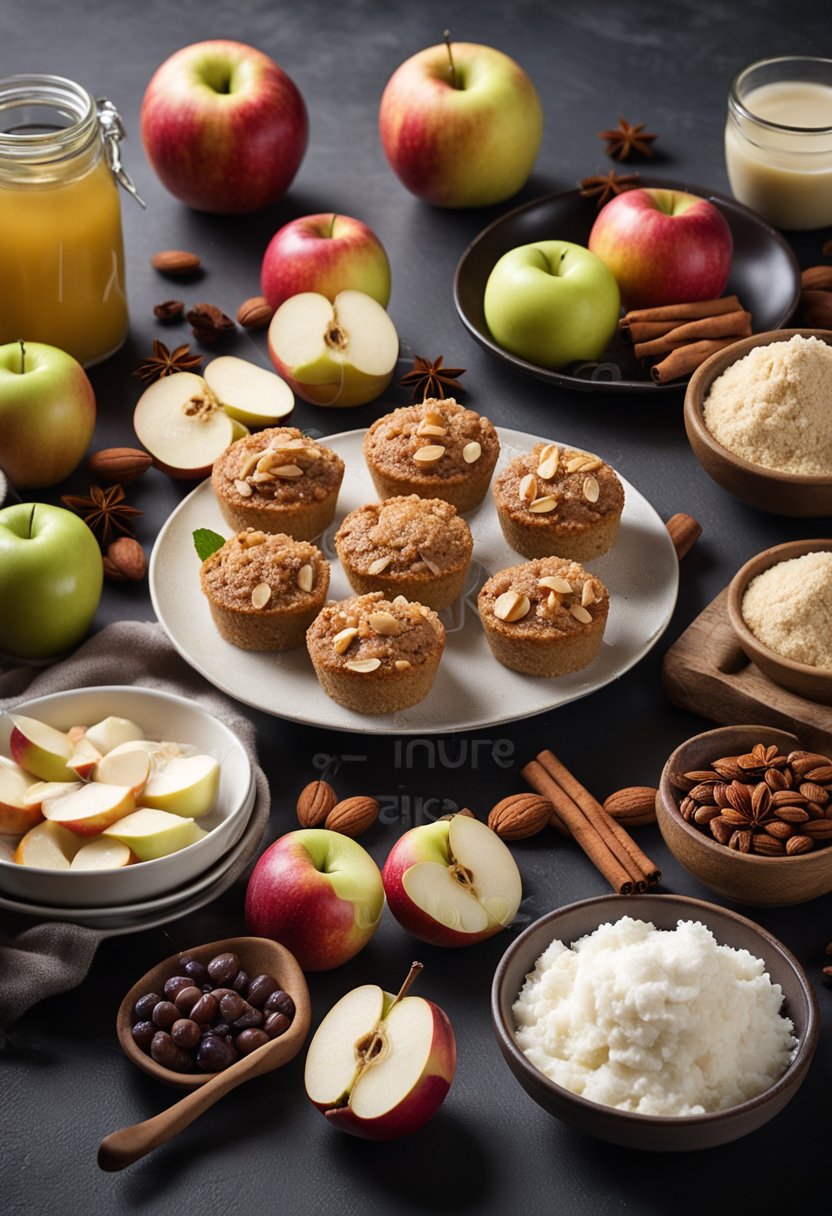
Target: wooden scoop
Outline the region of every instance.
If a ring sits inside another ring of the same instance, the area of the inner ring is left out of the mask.
[[[250,1079],[281,1067],[297,1055],[307,1036],[311,1018],[311,1007],[305,977],[293,955],[282,945],[264,938],[242,937],[218,941],[177,953],[150,970],[130,990],[121,1003],[117,1018],[117,1034],[122,1049],[135,1064],[165,1084],[192,1091],[168,1109],[145,1121],[113,1132],[102,1141],[98,1153],[98,1164],[103,1170],[116,1171],[125,1168],[177,1134],[228,1092]],[[237,953],[242,967],[252,976],[270,974],[295,1002],[295,1017],[285,1033],[263,1045],[222,1072],[210,1074],[178,1073],[161,1066],[135,1044],[132,1037],[133,1007],[138,998],[148,992],[162,992],[165,982],[179,973],[179,956],[185,952],[206,965],[212,957],[225,952]]]

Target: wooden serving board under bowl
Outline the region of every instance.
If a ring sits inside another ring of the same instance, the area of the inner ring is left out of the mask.
[[[667,652],[663,661],[662,680],[666,694],[673,703],[721,724],[764,724],[795,733],[805,748],[832,755],[832,709],[790,692],[773,683],[744,656],[728,619],[726,587],[702,612]]]

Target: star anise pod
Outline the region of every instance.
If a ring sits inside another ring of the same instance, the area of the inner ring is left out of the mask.
[[[198,372],[202,363],[202,357],[191,350],[188,344],[180,345],[172,351],[158,339],[153,339],[153,354],[142,361],[133,374],[147,384],[151,384],[162,377],[179,372]]]
[[[581,197],[588,198],[596,197],[597,201],[596,205],[598,209],[602,207],[615,196],[628,190],[636,187],[641,176],[637,173],[619,175],[615,170],[611,170],[606,174],[593,175],[581,180],[579,184],[579,192]]]
[[[627,161],[634,153],[651,159],[654,154],[651,145],[658,135],[644,131],[646,123],[632,124],[622,117],[618,117],[618,128],[605,130],[598,133],[598,138],[606,141],[606,153],[619,161]]]
[[[401,386],[412,387],[414,400],[424,399],[430,397],[445,399],[445,389],[450,389],[454,394],[464,391],[458,380],[466,371],[462,368],[443,366],[443,356],[438,356],[433,362],[417,355],[414,359],[414,368],[398,381]]]
[[[143,515],[142,511],[125,503],[125,491],[121,485],[115,484],[105,489],[94,484],[90,486],[88,497],[69,495],[61,495],[61,501],[72,510],[79,514],[105,547],[115,531],[133,538],[134,534],[127,521]]]

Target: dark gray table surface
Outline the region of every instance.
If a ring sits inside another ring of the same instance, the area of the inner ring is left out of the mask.
[[[185,298],[211,300],[233,314],[242,299],[259,291],[259,261],[271,233],[292,217],[329,209],[362,218],[379,234],[391,257],[394,283],[390,311],[402,338],[402,370],[414,352],[467,367],[465,402],[502,425],[558,436],[601,453],[649,498],[663,518],[683,509],[700,519],[704,535],[683,565],[679,601],[668,632],[652,653],[622,679],[584,701],[516,724],[406,746],[402,739],[336,734],[255,714],[261,754],[273,787],[271,838],[293,828],[295,793],[330,758],[340,758],[339,793],[372,793],[396,800],[398,822],[374,827],[365,844],[381,862],[397,835],[443,801],[485,812],[496,799],[521,788],[518,768],[542,746],[552,746],[600,797],[626,783],[654,783],[668,751],[706,723],[667,704],[658,681],[663,652],[750,555],[781,540],[829,534],[830,520],[792,521],[747,509],[711,483],[692,456],[683,432],[681,391],[627,397],[557,391],[505,368],[476,345],[458,322],[452,299],[453,270],[464,248],[483,226],[512,206],[611,167],[595,134],[623,115],[660,133],[651,172],[727,192],[721,139],[728,87],[735,73],[754,59],[782,53],[832,54],[832,25],[827,5],[754,0],[738,5],[650,0],[561,4],[517,0],[510,6],[449,2],[250,3],[231,8],[201,3],[5,1],[0,12],[0,75],[26,71],[66,74],[118,103],[130,134],[124,157],[149,208],[123,200],[132,330],[122,352],[92,373],[100,407],[96,447],[132,442],[131,413],[142,388],[129,374],[157,336],[151,305],[174,293],[148,266],[157,248],[193,248],[205,259],[206,277]],[[681,1213],[737,1203],[757,1213],[808,1209],[809,1197],[826,1194],[832,992],[817,985],[825,1025],[814,1067],[796,1099],[773,1123],[734,1145],[694,1155],[645,1155],[595,1142],[548,1117],[519,1089],[500,1058],[490,1026],[488,999],[493,967],[519,927],[554,906],[607,891],[605,882],[577,848],[549,834],[515,846],[526,890],[518,927],[466,952],[418,946],[386,915],[374,940],[350,965],[310,979],[315,1021],[346,990],[368,980],[394,988],[414,954],[427,964],[420,990],[445,1007],[457,1031],[460,1067],[442,1112],[419,1135],[384,1147],[360,1142],[333,1132],[303,1096],[302,1060],[229,1096],[178,1139],[118,1176],[99,1173],[94,1155],[103,1134],[162,1110],[172,1095],[128,1064],[114,1041],[114,1015],[120,996],[147,967],[173,950],[244,930],[241,886],[186,921],[106,942],[81,988],[38,1005],[13,1028],[2,1057],[2,1207],[10,1213],[94,1213],[363,1212]],[[141,151],[137,112],[150,74],[166,56],[187,43],[217,35],[248,41],[274,56],[300,86],[310,112],[310,150],[282,203],[252,218],[217,218],[189,212],[163,191]],[[546,129],[535,175],[515,201],[493,209],[455,213],[431,210],[405,192],[386,164],[377,135],[377,101],[390,74],[407,56],[439,40],[447,25],[455,38],[495,45],[520,60],[543,94]],[[789,945],[816,981],[832,931],[832,895],[799,908],[748,912]],[[138,534],[149,550],[161,524],[189,487],[152,470],[129,494],[144,513]],[[407,396],[398,389],[378,404],[335,413],[300,404],[293,420],[327,433],[364,426]],[[108,584],[96,623],[153,616],[145,587]],[[710,898],[670,857],[653,827],[639,837],[663,866],[665,889]],[[264,335],[240,335],[223,350],[266,362]],[[816,263],[826,231],[793,238],[802,265]],[[83,472],[51,494],[87,485]],[[725,1025],[725,1051],[732,1050],[732,1027]]]

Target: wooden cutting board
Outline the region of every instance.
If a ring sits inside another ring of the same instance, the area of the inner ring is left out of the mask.
[[[662,676],[665,691],[673,703],[721,724],[765,724],[795,733],[806,748],[832,755],[832,708],[808,700],[775,685],[748,660],[737,642],[728,617],[726,587],[692,623],[665,655]]]

